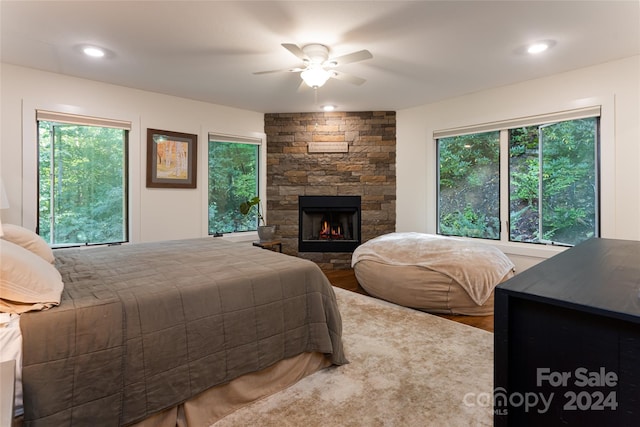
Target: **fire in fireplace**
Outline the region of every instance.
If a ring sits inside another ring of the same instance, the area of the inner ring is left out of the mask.
[[[299,196],[299,242],[298,251],[303,252],[351,252],[360,244],[361,238],[360,226],[361,222],[361,196]]]
[[[345,238],[342,229],[342,225],[332,225],[330,221],[326,220],[322,222],[321,229],[319,235],[320,239],[323,240],[332,239],[341,240]]]

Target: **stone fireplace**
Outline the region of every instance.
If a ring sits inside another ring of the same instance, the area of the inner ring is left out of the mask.
[[[360,222],[361,196],[299,196],[299,207],[298,252],[346,252],[351,253],[360,244],[361,238]]]
[[[276,235],[282,242],[283,252],[316,262],[322,269],[343,269],[350,268],[352,247],[325,245],[326,241],[301,243],[299,226],[300,222],[299,204],[302,196],[324,197],[329,196],[355,196],[360,198],[359,227],[359,241],[364,242],[376,236],[395,231],[396,187],[395,161],[396,145],[396,112],[382,111],[369,112],[289,113],[275,113],[265,114],[265,132],[267,136],[267,209],[268,222],[277,226]],[[336,232],[335,240],[355,240],[355,227],[348,239]],[[330,150],[336,146],[343,147],[338,150]],[[325,142],[328,150],[321,150]]]

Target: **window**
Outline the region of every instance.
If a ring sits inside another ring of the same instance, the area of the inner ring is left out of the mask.
[[[510,241],[554,243],[574,245],[598,234],[598,202],[597,156],[598,118],[586,118],[543,125],[509,129],[510,213],[509,225]]]
[[[500,148],[499,131],[482,133],[449,137],[438,140],[439,166],[439,187],[438,206],[439,230],[441,234],[492,239],[500,239],[500,224],[499,199],[500,183],[499,166]]]
[[[258,216],[245,216],[240,213],[239,208],[240,204],[259,195],[259,176],[260,140],[253,139],[210,134],[208,144],[208,234],[254,231],[258,228]]]
[[[123,242],[128,240],[127,193],[127,160],[129,123],[42,111],[37,111],[38,137],[38,233],[53,246],[82,245]]]
[[[599,107],[560,113],[538,118],[530,118],[465,129],[437,132],[438,168],[438,233],[448,235],[520,242],[566,245],[571,246],[595,236],[599,236]],[[507,163],[507,178],[500,175],[500,162]],[[499,224],[507,224],[504,236]],[[508,213],[503,215],[500,206]]]

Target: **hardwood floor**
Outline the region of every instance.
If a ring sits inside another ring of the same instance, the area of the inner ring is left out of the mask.
[[[366,295],[368,295],[366,291],[361,287],[356,278],[353,269],[349,269],[347,270],[325,270],[324,272],[327,277],[333,286]],[[494,327],[494,316],[474,316],[452,315],[435,315],[457,322],[462,323],[488,331],[493,333]]]

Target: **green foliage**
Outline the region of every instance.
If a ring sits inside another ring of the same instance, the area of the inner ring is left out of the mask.
[[[53,123],[41,121],[39,127],[39,233],[46,240],[54,244],[71,244],[121,242],[126,240],[127,233],[126,226],[126,132],[119,129]]]
[[[439,177],[440,187],[439,192],[440,232],[449,235],[479,237],[493,239],[499,238],[499,132],[486,132],[488,133],[458,136],[440,139],[438,143],[439,155]]]
[[[596,216],[596,173],[594,149],[595,135],[593,125],[589,126],[588,119],[576,121],[576,128],[570,128],[561,123],[545,130],[545,149],[542,174],[543,178],[543,231],[545,239],[575,244],[594,235]]]
[[[209,234],[256,230],[259,220],[258,216],[243,215],[239,208],[241,204],[256,197],[258,193],[258,168],[259,146],[250,144],[227,142],[209,141],[208,161],[209,167],[209,195],[208,199],[209,229]]]
[[[539,170],[539,163],[537,157],[535,158],[530,158],[525,160],[526,168],[526,172],[520,172],[516,169],[512,170],[510,175],[511,179],[510,183],[511,187],[511,196],[531,207],[532,206],[537,205],[539,194],[539,178],[538,174]]]
[[[241,203],[239,207],[240,212],[245,216],[250,214],[255,208],[258,219],[261,224],[265,225],[264,217],[261,212],[260,198],[256,196],[251,199]]]
[[[440,222],[440,233],[447,235],[472,237],[492,239],[499,239],[499,219],[494,217],[488,217],[481,213],[476,212],[470,205],[467,205],[462,212],[458,211],[447,213],[442,216]]]
[[[597,206],[597,186],[595,144],[597,136],[597,118],[590,118],[561,122],[549,125],[509,129],[509,149],[510,239],[515,241],[538,242],[541,238],[558,242],[574,244],[593,236],[596,230]],[[439,191],[440,233],[452,235],[491,238],[499,238],[499,132],[484,133],[444,138],[438,140],[439,160]],[[538,214],[542,205],[542,215]]]
[[[451,188],[458,187],[461,181],[468,181],[477,185],[481,178],[473,172],[481,166],[494,165],[498,164],[499,160],[499,132],[486,132],[488,133],[457,136],[440,139],[438,147],[439,151],[439,163],[440,187]]]

